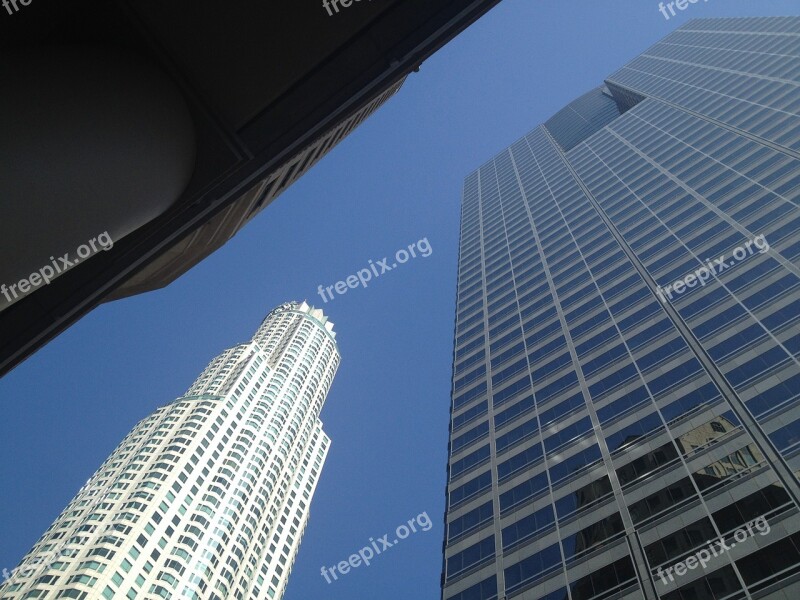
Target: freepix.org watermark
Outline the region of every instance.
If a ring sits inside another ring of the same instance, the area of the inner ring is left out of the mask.
[[[31,4],[32,0],[2,0],[2,4],[4,8],[5,8],[9,15],[13,15],[20,10],[20,6],[27,6]]]
[[[724,255],[712,260],[708,260],[706,264],[682,279],[664,288],[658,287],[657,294],[664,303],[673,299],[673,295],[677,296],[694,287],[698,284],[705,286],[708,280],[752,255],[757,251],[762,254],[771,248],[763,233],[733,251],[731,261],[726,261]]]
[[[696,4],[701,0],[674,0],[674,1],[663,3],[665,2],[659,2],[659,10],[667,21],[672,17],[676,16],[675,8],[676,8],[682,11],[686,10],[690,4]],[[704,0],[702,1],[706,2],[709,0]]]
[[[395,536],[393,540],[389,541],[390,534],[386,534],[376,540],[369,537],[370,544],[364,547],[356,554],[352,554],[346,561],[342,561],[331,567],[321,567],[321,574],[329,584],[338,579],[337,569],[340,575],[345,575],[352,569],[358,568],[362,565],[369,566],[371,561],[378,555],[407,538],[413,533],[417,532],[417,525],[423,531],[429,531],[432,527],[432,523],[426,511],[416,517],[411,519],[405,524],[398,526],[395,531]]]
[[[69,252],[58,258],[50,257],[51,264],[45,265],[35,272],[15,283],[8,285],[4,284],[0,285],[0,292],[9,303],[13,302],[33,291],[43,284],[48,285],[54,278],[68,270],[81,261],[88,258],[101,250],[106,251],[113,249],[114,243],[107,231],[76,248],[75,253],[78,257],[71,257]]]
[[[333,16],[335,10],[335,13],[339,13],[340,9],[340,5],[343,8],[348,8],[353,5],[354,2],[359,2],[362,0],[322,0],[322,4],[329,16]],[[364,0],[370,2],[373,0]]]
[[[395,261],[389,266],[389,258],[385,256],[382,260],[374,261],[369,259],[367,268],[363,268],[353,275],[348,276],[344,280],[323,288],[322,284],[318,286],[318,293],[325,303],[334,299],[333,291],[342,296],[350,289],[354,289],[360,286],[366,288],[371,280],[378,277],[419,256],[425,259],[432,254],[432,248],[426,237],[410,245],[405,249],[398,250],[393,257]]]
[[[657,573],[664,585],[668,585],[667,576],[670,582],[674,581],[673,572],[678,576],[682,576],[699,565],[705,570],[707,564],[712,558],[720,556],[735,547],[737,542],[742,544],[750,537],[754,537],[757,530],[761,536],[769,535],[771,528],[766,518],[762,516],[736,530],[733,536],[736,541],[729,544],[722,538],[715,539],[705,547],[685,559],[663,570],[659,566]]]

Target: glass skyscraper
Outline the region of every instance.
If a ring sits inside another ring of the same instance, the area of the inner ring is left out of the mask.
[[[800,18],[695,19],[674,32],[468,176],[463,189],[442,588],[443,600],[744,599],[797,600],[800,591],[800,177]]]
[[[318,417],[341,359],[332,325],[320,310],[297,302],[284,304],[270,313],[249,342],[230,348],[214,359],[184,395],[137,424],[54,522],[0,587],[1,600],[74,598],[90,600],[108,598],[280,599],[283,593],[309,517],[309,508],[331,443]]]

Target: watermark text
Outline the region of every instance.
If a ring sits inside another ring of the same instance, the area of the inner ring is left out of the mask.
[[[322,4],[329,16],[333,16],[336,12],[337,15],[340,11],[340,6],[343,8],[348,8],[352,6],[353,2],[359,2],[362,0],[322,0]],[[367,0],[371,2],[373,0]]]
[[[690,4],[696,4],[701,0],[674,0],[666,3],[662,2],[659,3],[659,10],[667,21],[672,17],[676,16],[675,8],[676,8],[682,11],[686,10]],[[704,0],[706,3],[708,0]]]
[[[8,285],[4,283],[0,286],[0,292],[9,303],[14,302],[41,286],[50,284],[53,279],[71,268],[82,260],[88,258],[101,250],[106,251],[113,249],[114,243],[107,231],[76,248],[75,253],[78,257],[72,256],[68,252],[56,259],[53,255],[50,259],[51,263],[44,266],[35,272],[15,283]]]
[[[388,533],[377,539],[369,538],[370,544],[364,547],[356,553],[349,556],[346,561],[341,561],[333,567],[321,567],[321,574],[329,584],[361,565],[369,566],[375,557],[418,531],[417,526],[422,531],[429,531],[433,525],[427,513],[423,513],[396,528],[394,540],[390,541]]]
[[[419,256],[426,258],[431,255],[433,251],[427,237],[409,245],[406,249],[400,249],[395,253],[394,261],[390,266],[388,257],[376,261],[368,260],[368,267],[361,269],[355,274],[326,287],[319,285],[317,292],[325,303],[334,299],[334,290],[339,296],[347,293],[350,289],[354,289],[360,286],[367,288],[369,282],[378,277]]]
[[[769,535],[771,528],[765,517],[762,516],[734,531],[733,537],[736,541],[728,544],[724,538],[719,538],[711,542],[705,547],[683,560],[663,570],[659,566],[657,573],[664,586],[668,585],[667,576],[670,582],[675,581],[673,573],[678,576],[683,576],[690,570],[695,569],[698,565],[705,569],[707,564],[715,557],[720,556],[735,547],[737,542],[742,544],[750,537],[754,537],[757,530],[761,536]]]
[[[663,288],[658,286],[657,294],[663,303],[673,299],[673,295],[678,296],[698,284],[705,286],[708,280],[752,255],[757,251],[762,254],[768,251],[771,247],[763,234],[753,239],[748,241],[742,246],[736,248],[732,253],[732,260],[727,261],[724,255],[714,259],[709,259],[706,264],[687,276]]]

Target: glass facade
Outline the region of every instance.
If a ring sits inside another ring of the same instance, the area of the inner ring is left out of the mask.
[[[697,19],[680,28],[467,177],[463,188],[442,588],[442,600],[587,600],[605,598],[685,600],[762,598],[786,600],[800,598],[800,114],[800,18]]]

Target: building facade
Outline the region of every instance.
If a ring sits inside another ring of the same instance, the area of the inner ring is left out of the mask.
[[[164,287],[228,242],[246,225],[303,176],[401,89],[405,78],[378,95],[352,114],[315,139],[252,187],[229,207],[209,219],[207,223],[181,240],[107,296],[104,301],[114,300]]]
[[[318,418],[340,360],[333,326],[321,312],[305,303],[287,303],[270,312],[250,342],[228,349],[213,360],[184,395],[140,422],[101,466],[0,587],[2,600],[73,598],[235,598],[241,600],[282,597],[309,517],[309,508],[331,442]]]
[[[442,591],[443,600],[649,600],[794,599],[800,596],[800,134],[800,18],[697,19],[680,28],[468,176],[463,188]]]

